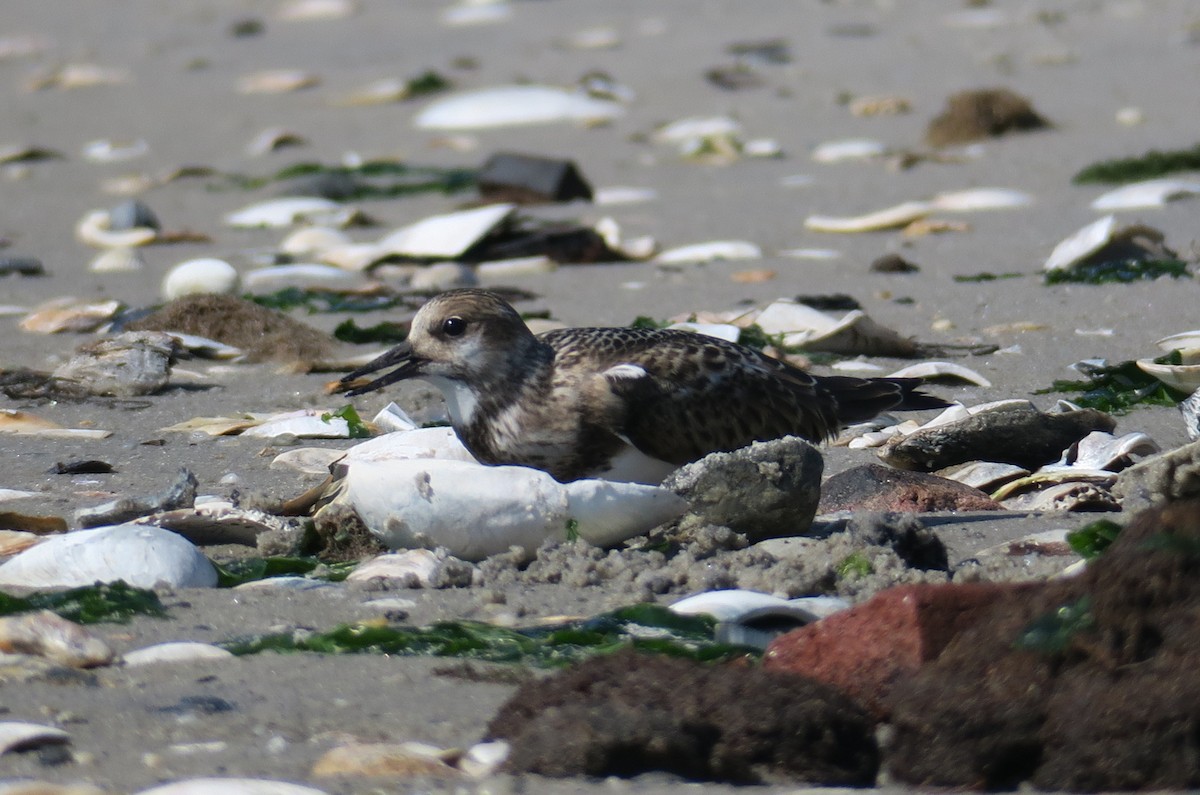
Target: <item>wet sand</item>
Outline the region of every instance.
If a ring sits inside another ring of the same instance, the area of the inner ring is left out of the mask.
[[[877,321],[929,345],[995,345],[997,353],[955,359],[989,377],[993,387],[937,387],[940,394],[967,402],[1029,396],[1045,409],[1055,398],[1037,393],[1082,358],[1128,359],[1156,355],[1155,339],[1195,327],[1195,284],[1169,280],[1110,286],[1042,286],[1039,267],[1057,242],[1099,215],[1087,206],[1105,187],[1071,185],[1071,175],[1093,161],[1195,144],[1198,13],[1187,0],[1072,2],[1035,7],[985,6],[998,20],[985,28],[964,25],[969,8],[943,3],[633,2],[516,2],[507,21],[463,28],[440,22],[445,4],[365,2],[346,20],[281,21],[278,4],[207,1],[177,4],[96,2],[64,10],[31,0],[9,0],[3,36],[32,33],[47,39],[42,53],[0,60],[0,144],[29,144],[61,151],[65,158],[0,168],[0,235],[12,243],[2,254],[41,258],[49,276],[0,279],[0,303],[28,307],[57,296],[112,297],[137,307],[158,301],[161,278],[176,262],[199,256],[231,257],[279,243],[280,232],[230,230],[220,217],[269,193],[206,189],[206,180],[180,180],[141,195],[169,228],[204,232],[212,242],[151,246],[139,274],[97,274],[86,269],[94,254],[73,238],[84,212],[118,203],[101,185],[114,176],[202,164],[230,173],[265,174],[294,162],[401,156],[414,164],[473,167],[500,149],[572,158],[594,186],[653,187],[657,200],[628,206],[534,208],[534,217],[616,219],[628,236],[651,234],[665,247],[717,239],[747,239],[764,249],[763,260],[661,268],[649,263],[562,267],[555,274],[505,280],[540,296],[530,304],[571,325],[613,325],[805,294],[848,293]],[[232,775],[307,781],[313,760],[339,740],[422,741],[455,746],[474,742],[513,685],[465,681],[446,674],[447,660],[261,655],[213,664],[101,670],[79,682],[0,683],[0,719],[59,723],[71,733],[75,761],[47,766],[34,753],[0,757],[0,775],[89,782],[119,793],[189,776]],[[157,492],[181,466],[195,472],[204,495],[244,491],[282,500],[319,481],[268,468],[274,451],[260,441],[165,434],[158,429],[195,416],[332,405],[322,387],[331,376],[282,374],[273,365],[238,365],[233,374],[206,375],[202,364],[186,363],[206,388],[171,389],[140,407],[107,401],[0,407],[24,408],[64,425],[112,429],[107,440],[74,442],[0,436],[5,487],[40,491],[34,512],[63,515],[115,495]],[[427,101],[340,108],[336,100],[372,79],[413,76],[432,68],[465,89],[523,81],[566,85],[597,69],[636,92],[623,119],[591,130],[567,124],[479,131],[469,152],[435,145],[444,135],[414,130],[411,119]],[[364,588],[306,592],[181,592],[164,595],[172,617],[97,629],[120,652],[161,640],[223,641],[242,633],[292,627],[321,628],[378,615]],[[891,171],[881,161],[824,165],[809,160],[813,146],[832,139],[871,136],[897,149],[919,148],[925,126],[956,90],[1000,86],[1028,97],[1053,128],[986,141],[978,158]],[[905,240],[897,231],[835,237],[805,230],[808,214],[848,215],[977,185],[1017,188],[1036,198],[1032,207],[958,216],[970,229]],[[625,603],[620,588],[515,585],[507,590],[399,591],[410,624],[452,617],[530,619],[553,614],[587,615]],[[711,166],[683,160],[671,147],[646,140],[657,125],[680,118],[723,114],[739,118],[748,137],[778,140],[784,156]],[[1047,516],[944,524],[938,530],[957,562],[1003,539],[1084,522],[1080,517]],[[788,42],[791,63],[757,67],[763,86],[728,92],[705,81],[706,69],[733,64],[728,45],[774,38]],[[1,365],[52,369],[87,337],[29,335],[5,316]],[[682,792],[691,786],[659,776],[627,782],[489,780],[481,785],[431,784],[428,789]],[[1185,258],[1195,258],[1197,205],[1184,201],[1120,216],[1158,228]],[[121,85],[28,91],[28,81],[63,64],[85,62],[128,71]],[[238,76],[267,68],[302,68],[320,76],[319,86],[290,94],[245,96],[234,91]],[[426,195],[361,204],[386,229],[452,208],[465,197]],[[1119,418],[1118,432],[1145,431],[1166,450],[1187,441],[1177,411],[1151,407]],[[101,138],[146,140],[150,153],[126,163],[94,164],[80,156],[84,143]],[[910,100],[912,112],[895,116],[854,117],[841,97],[896,94]],[[410,408],[432,403],[430,388],[414,383],[354,401],[368,418],[391,399]],[[255,133],[274,125],[302,134],[309,144],[259,157],[244,154]],[[114,465],[113,475],[47,475],[55,461],[97,457]],[[594,26],[612,27],[621,45],[613,49],[580,50],[567,43],[573,34]],[[349,779],[312,782],[331,794],[404,790],[393,782]],[[185,716],[163,708],[195,696],[224,698],[233,709]],[[916,274],[870,273],[871,260],[895,252],[921,267]],[[875,460],[870,451],[829,449],[826,474]],[[837,249],[834,261],[800,260],[779,252],[807,247]],[[748,285],[732,277],[747,268],[771,268],[776,278]],[[230,27],[247,18],[264,22],[262,36],[234,37]],[[980,284],[952,279],[986,271],[1023,276]],[[346,315],[297,315],[328,331]],[[1118,123],[1122,108],[1140,109],[1140,124]],[[803,188],[783,184],[793,174],[813,177]]]

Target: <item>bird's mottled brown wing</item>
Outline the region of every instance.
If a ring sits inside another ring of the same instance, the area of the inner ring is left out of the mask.
[[[574,369],[606,372],[605,381],[623,411],[611,415],[614,431],[648,455],[679,465],[715,451],[735,449],[757,440],[766,440],[792,434],[820,442],[839,428],[836,402],[808,373],[744,347],[685,331],[634,329],[565,329],[541,335],[556,351],[556,364]]]

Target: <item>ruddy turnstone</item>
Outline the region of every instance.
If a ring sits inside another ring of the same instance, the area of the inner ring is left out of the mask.
[[[756,442],[793,434],[820,443],[845,424],[865,420],[889,409],[937,408],[947,403],[917,390],[920,380],[816,376],[747,347],[688,331],[627,328],[568,328],[533,335],[518,313],[498,295],[481,289],[457,289],[435,296],[415,314],[407,340],[342,379],[342,388],[353,397],[404,379],[419,378],[434,384],[443,395],[453,427],[466,448],[482,463],[525,465],[546,471],[562,483],[589,476],[656,484],[677,467],[716,451],[728,451]],[[390,371],[364,384],[362,376],[392,367]]]

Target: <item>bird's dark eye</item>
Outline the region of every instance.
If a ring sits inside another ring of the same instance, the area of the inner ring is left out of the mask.
[[[442,324],[442,330],[445,335],[451,337],[456,337],[461,335],[466,331],[467,323],[462,317],[454,316],[445,319]]]

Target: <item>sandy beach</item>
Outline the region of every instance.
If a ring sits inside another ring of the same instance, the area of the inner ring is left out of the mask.
[[[571,159],[594,186],[652,189],[650,201],[606,206],[578,203],[522,208],[531,217],[593,223],[611,216],[627,239],[651,235],[663,249],[715,240],[747,241],[761,248],[762,258],[665,266],[650,261],[581,265],[487,281],[536,295],[519,306],[570,325],[612,325],[751,306],[800,295],[849,294],[878,323],[988,378],[992,387],[936,385],[937,394],[969,404],[1024,397],[1048,409],[1058,396],[1040,393],[1082,359],[1128,360],[1159,355],[1155,340],[1195,327],[1196,285],[1191,279],[1045,286],[1041,266],[1059,241],[1102,215],[1088,205],[1109,186],[1072,184],[1074,174],[1095,161],[1194,146],[1200,95],[1200,10],[1187,0],[1075,0],[1060,3],[812,2],[701,0],[515,0],[495,20],[451,25],[448,2],[361,0],[337,18],[287,19],[288,2],[209,0],[171,4],[106,0],[70,5],[7,0],[0,40],[0,144],[52,150],[61,156],[0,164],[0,257],[36,257],[45,276],[0,276],[0,368],[54,369],[91,334],[30,334],[18,322],[34,305],[67,295],[143,307],[161,302],[161,281],[175,264],[197,257],[225,258],[244,273],[277,245],[287,230],[229,228],[222,216],[273,195],[273,186],[243,191],[214,176],[176,179],[137,193],[169,230],[194,232],[205,240],[146,246],[141,270],[108,274],[88,269],[97,252],[75,238],[84,214],[125,200],[110,188],[113,178],[204,165],[218,174],[265,176],[293,163],[397,158],[415,166],[475,169],[495,151]],[[71,733],[71,757],[54,762],[33,752],[0,756],[0,777],[86,783],[116,794],[201,775],[276,778],[329,792],[692,792],[698,786],[662,775],[595,781],[494,776],[479,782],[312,777],[312,763],[327,749],[348,740],[470,746],[515,687],[502,676],[465,679],[454,660],[372,655],[262,654],[211,663],[100,669],[64,679],[0,680],[0,720],[56,724]],[[324,387],[336,374],[283,372],[277,363],[212,366],[192,359],[178,366],[197,375],[145,400],[27,401],[0,398],[0,409],[22,409],[64,426],[112,430],[102,441],[0,435],[4,488],[36,491],[21,509],[61,517],[115,496],[161,492],[182,466],[196,474],[200,493],[282,501],[318,484],[322,478],[269,467],[280,447],[250,439],[162,432],[191,417],[344,405]],[[417,626],[455,617],[524,624],[552,615],[588,616],[629,603],[631,593],[615,581],[589,586],[516,581],[506,586],[386,592],[359,584],[309,591],[186,589],[161,594],[170,616],[94,628],[119,654],[168,639],[221,643],[246,634],[333,625],[383,616],[378,597],[395,597],[387,617]],[[621,117],[599,126],[562,123],[453,132],[416,129],[413,118],[436,97],[366,105],[346,104],[346,96],[374,80],[411,78],[432,70],[461,90],[521,83],[567,86],[599,72],[629,91]],[[953,222],[948,231],[910,236],[895,230],[839,235],[806,229],[809,215],[847,216],[980,186],[1020,190],[1033,199],[1027,207],[933,216]],[[932,153],[922,136],[956,91],[1004,87],[1028,99],[1050,126]],[[653,137],[660,125],[688,117],[735,118],[745,140],[772,140],[779,155],[697,162]],[[1036,531],[1079,527],[1092,517],[1068,513],[988,518],[938,516],[936,530],[956,564],[995,544]],[[347,230],[358,241],[464,204],[472,195],[431,193],[355,202],[378,226]],[[1185,262],[1197,259],[1196,203],[1184,200],[1118,214],[1119,222],[1154,227]],[[1180,413],[1172,407],[1140,407],[1118,418],[1118,433],[1145,432],[1167,451],[1189,441]],[[364,418],[394,401],[420,418],[438,413],[437,396],[427,384],[411,382],[352,400]],[[893,153],[919,153],[901,169],[895,156],[836,163],[814,162],[810,153],[823,142],[872,138]],[[705,75],[740,63],[730,47],[776,41],[787,51],[785,62],[742,61],[754,84],[724,89]],[[304,70],[315,85],[286,93],[240,94],[238,79],[268,69]],[[96,140],[144,143],[145,152],[130,161],[92,162],[83,149]],[[825,476],[876,460],[873,451],[826,447]],[[304,143],[253,156],[246,145],[272,126],[290,131]],[[97,458],[113,465],[111,475],[48,475],[56,462]],[[851,101],[865,97],[901,98],[908,112],[856,115]],[[64,85],[68,65],[111,69],[100,85]],[[327,332],[352,315],[295,311],[292,316]],[[869,265],[889,253],[919,266],[913,273],[875,273]],[[227,560],[253,551],[222,546],[206,552]],[[396,317],[374,311],[353,316],[363,326]],[[908,361],[864,356],[890,373]],[[1016,275],[992,281],[960,280],[983,273]],[[828,249],[828,258],[795,256],[797,250]],[[706,783],[704,794],[735,788]]]

